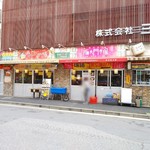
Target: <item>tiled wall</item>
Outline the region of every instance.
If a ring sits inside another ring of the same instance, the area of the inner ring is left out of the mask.
[[[11,71],[11,82],[10,83],[6,83],[4,79],[3,95],[6,96],[13,96],[13,81],[14,83],[13,78],[13,72],[11,69],[10,73]],[[6,71],[4,71],[4,77],[5,79],[5,75]]]
[[[67,91],[70,92],[70,70],[68,69],[64,69],[62,64],[59,64],[57,69],[55,70],[54,75],[54,86],[61,87],[67,87]]]

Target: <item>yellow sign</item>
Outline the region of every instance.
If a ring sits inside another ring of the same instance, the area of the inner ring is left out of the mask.
[[[130,84],[131,83],[130,80],[131,82],[131,77],[128,73],[126,76],[126,84]]]

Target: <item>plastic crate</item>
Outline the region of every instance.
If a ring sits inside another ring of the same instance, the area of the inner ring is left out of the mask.
[[[118,100],[117,99],[109,98],[103,98],[102,101],[103,104],[107,104],[118,105]]]
[[[52,94],[66,94],[67,92],[67,88],[63,88],[54,87],[50,88],[51,95]]]

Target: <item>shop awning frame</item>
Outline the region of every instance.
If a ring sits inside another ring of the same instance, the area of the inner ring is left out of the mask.
[[[0,64],[30,64],[34,63],[32,64],[36,63],[40,64],[41,63],[59,63],[59,60],[55,59],[46,59],[40,60],[42,59],[38,60],[10,60],[0,61]]]
[[[118,57],[120,58],[114,57],[115,58],[111,57],[113,58],[92,58],[94,59],[90,58],[84,59],[86,58],[82,59],[61,59],[60,58],[59,63],[78,63],[93,62],[127,62],[127,58],[125,57]]]
[[[150,60],[150,56],[144,56],[142,57],[127,57],[127,60],[130,61],[143,61]]]

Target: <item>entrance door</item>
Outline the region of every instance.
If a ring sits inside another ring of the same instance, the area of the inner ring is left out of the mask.
[[[98,76],[97,81],[97,92],[98,102],[102,102],[102,98],[107,97],[107,95],[109,95],[115,93],[119,93],[120,95],[121,91],[121,87],[123,87],[124,81],[124,71],[122,70],[118,70],[116,73],[115,70],[105,70],[105,71],[101,73],[99,70],[97,76]]]
[[[93,70],[88,70],[78,71],[72,70],[71,73],[71,99],[73,100],[84,101],[83,86],[83,82],[85,78],[88,78],[90,86],[90,89],[89,96],[94,96],[95,94],[95,71]]]
[[[0,95],[3,95],[3,80],[4,74],[4,70],[0,70]]]

